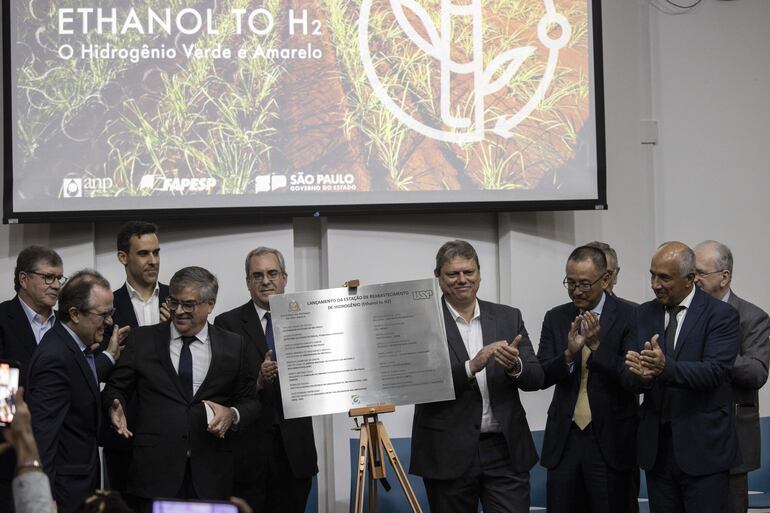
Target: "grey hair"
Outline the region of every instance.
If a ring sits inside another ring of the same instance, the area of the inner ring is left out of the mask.
[[[619,267],[619,263],[616,251],[609,244],[599,241],[593,241],[586,244],[584,246],[596,248],[600,250],[604,253],[607,260],[608,267],[612,261],[615,267]]]
[[[436,255],[436,266],[434,272],[436,276],[438,276],[443,265],[456,257],[461,257],[469,260],[473,259],[480,270],[480,265],[477,253],[471,244],[466,241],[460,240],[453,240],[447,242],[441,246]]]
[[[281,252],[277,249],[261,246],[250,251],[246,257],[245,262],[245,267],[246,277],[249,277],[250,260],[254,257],[258,257],[269,254],[274,255],[278,261],[281,272],[286,274],[285,260]]]
[[[190,266],[179,270],[174,274],[169,283],[169,287],[172,292],[177,292],[189,287],[196,287],[200,288],[200,296],[202,301],[216,300],[218,291],[218,282],[216,277],[205,268],[194,266]]]
[[[729,247],[715,240],[706,240],[696,245],[694,249],[697,250],[703,248],[710,248],[714,250],[716,254],[713,260],[717,270],[728,270],[732,275],[733,267],[733,256]]]

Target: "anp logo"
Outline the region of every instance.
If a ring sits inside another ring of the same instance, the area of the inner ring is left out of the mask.
[[[480,141],[485,138],[487,107],[485,99],[503,89],[516,75],[523,63],[532,56],[536,49],[533,45],[505,49],[489,60],[485,68],[484,39],[485,30],[481,0],[471,0],[465,5],[454,3],[450,0],[440,0],[440,27],[436,27],[429,13],[414,0],[389,0],[390,7],[400,29],[416,47],[439,63],[440,77],[438,118],[444,126],[432,126],[425,122],[426,116],[418,116],[404,109],[407,93],[396,99],[389,94],[390,84],[382,81],[378,72],[388,55],[374,63],[370,46],[370,29],[373,0],[363,0],[360,11],[358,36],[360,54],[366,76],[377,97],[391,114],[411,129],[433,139],[460,144]],[[566,46],[571,36],[571,27],[566,17],[556,11],[554,0],[544,0],[545,14],[536,25],[537,37],[548,52],[544,73],[528,101],[514,113],[499,114],[494,120],[493,132],[505,139],[514,136],[512,130],[535,110],[543,99],[554,77],[560,49]],[[459,38],[469,42],[466,63],[453,58]],[[469,89],[468,98],[456,106],[458,86],[453,78]],[[550,32],[556,26],[560,32],[558,37],[552,38]],[[419,20],[419,32],[412,20]],[[465,26],[470,28],[470,38],[467,37]],[[429,103],[433,99],[417,99]]]

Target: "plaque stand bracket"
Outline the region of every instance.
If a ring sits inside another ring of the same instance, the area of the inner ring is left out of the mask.
[[[381,481],[386,491],[390,491],[390,485],[386,478],[385,462],[384,455],[388,458],[413,513],[423,513],[383,424],[378,418],[378,414],[394,412],[396,407],[392,404],[373,406],[349,409],[349,416],[354,418],[360,434],[359,448],[356,465],[356,483],[354,503],[354,513],[363,513],[364,491],[364,477],[367,477],[369,494],[368,499],[368,513],[377,513],[377,481]],[[358,417],[362,417],[363,422],[359,423]]]

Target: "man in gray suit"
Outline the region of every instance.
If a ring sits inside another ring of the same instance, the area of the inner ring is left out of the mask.
[[[733,306],[740,315],[741,347],[730,374],[736,413],[736,429],[743,463],[730,470],[729,491],[729,513],[746,513],[748,506],[747,472],[760,467],[760,435],[758,391],[768,379],[768,364],[770,360],[770,319],[767,313],[756,306],[738,297],[731,289],[733,259],[730,248],[716,241],[709,240],[700,243],[694,249],[696,257],[696,283],[704,292]]]

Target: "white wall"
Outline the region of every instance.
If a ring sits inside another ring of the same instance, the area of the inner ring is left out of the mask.
[[[351,277],[370,283],[430,277],[437,247],[448,238],[468,238],[480,253],[483,279],[480,296],[520,307],[533,342],[537,342],[544,311],[568,299],[561,283],[565,258],[575,245],[594,239],[605,240],[618,249],[622,269],[618,294],[639,301],[649,299],[648,260],[658,242],[677,238],[693,245],[706,237],[722,240],[733,248],[736,258],[735,287],[739,294],[770,311],[770,293],[765,262],[770,251],[765,197],[770,191],[770,160],[765,156],[770,130],[770,29],[770,3],[766,0],[705,0],[689,14],[670,16],[649,8],[645,0],[603,2],[608,211],[398,216],[366,216],[320,219],[251,219],[162,224],[162,279],[167,280],[176,268],[194,263],[209,267],[221,280],[219,312],[245,301],[242,261],[248,249],[261,244],[283,249],[289,262],[291,291],[338,285]],[[67,273],[84,266],[97,266],[116,286],[123,280],[114,253],[114,224],[0,226],[0,297],[11,296],[14,256],[23,247],[34,242],[53,246],[63,254]],[[343,416],[316,420],[322,469],[321,502],[330,511],[347,511],[349,484],[347,452],[350,420]],[[542,429],[550,392],[523,394],[532,429]],[[411,408],[403,408],[387,421],[391,437],[408,436]],[[640,120],[657,119],[660,128],[658,145],[641,145]],[[762,392],[762,415],[770,415],[770,394],[767,387]]]

